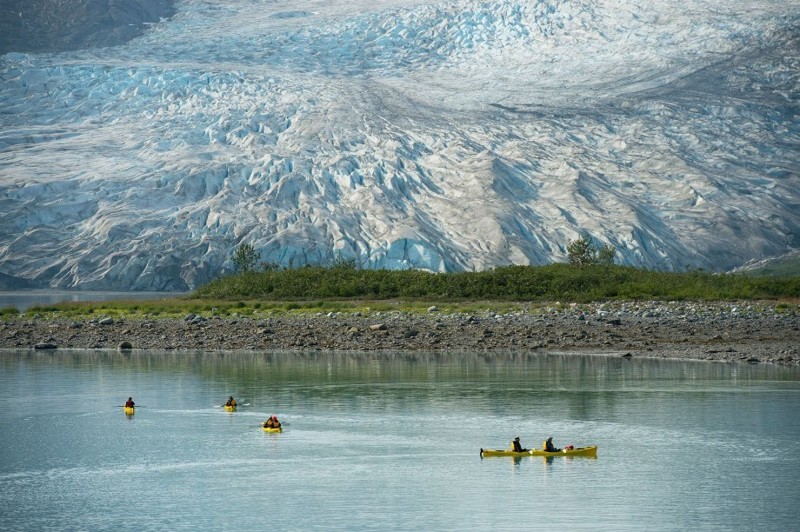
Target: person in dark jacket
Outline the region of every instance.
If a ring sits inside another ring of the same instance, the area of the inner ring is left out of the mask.
[[[512,451],[517,452],[528,452],[529,450],[522,447],[520,441],[520,437],[518,436],[513,439],[511,446],[512,447]]]
[[[552,441],[553,439],[552,435],[546,439],[543,445],[543,450],[547,452],[561,452],[561,449],[555,447]]]

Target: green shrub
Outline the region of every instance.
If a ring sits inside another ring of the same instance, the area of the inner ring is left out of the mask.
[[[768,278],[715,274],[700,271],[679,273],[659,272],[614,265],[585,264],[578,267],[566,264],[553,264],[539,267],[512,266],[479,272],[432,273],[418,270],[361,270],[339,267],[326,268],[314,266],[291,270],[248,272],[218,279],[197,290],[192,297],[209,299],[240,300],[236,305],[243,306],[243,300],[273,301],[350,299],[463,300],[552,301],[564,300],[579,302],[615,299],[743,299],[800,297],[800,278]]]
[[[582,237],[577,240],[569,243],[567,248],[569,264],[574,266],[597,265],[608,265],[613,264],[613,260],[616,252],[612,246],[605,246],[597,247],[588,237]]]

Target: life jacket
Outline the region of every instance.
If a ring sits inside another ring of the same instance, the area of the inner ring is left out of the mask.
[[[135,405],[135,403],[134,402],[129,400],[130,401],[126,401],[125,406],[125,407],[129,408],[133,408]]]

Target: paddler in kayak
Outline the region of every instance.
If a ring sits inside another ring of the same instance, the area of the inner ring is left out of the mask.
[[[127,408],[134,408],[135,406],[135,404],[131,397],[129,397],[124,406]]]
[[[237,403],[235,399],[231,396],[230,395],[227,401],[226,400],[225,406],[230,407],[236,407],[237,405]]]
[[[548,452],[561,452],[561,449],[555,447],[553,443],[553,437],[551,436],[547,438],[543,444],[543,446],[542,450]]]
[[[517,452],[528,452],[529,450],[522,447],[520,441],[520,437],[518,436],[516,437],[515,437],[511,444],[512,451]]]
[[[272,415],[263,425],[264,428],[280,428],[281,424],[277,417],[278,416]]]

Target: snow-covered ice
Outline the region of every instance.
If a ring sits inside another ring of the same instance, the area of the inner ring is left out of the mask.
[[[243,242],[255,245],[263,260],[294,266],[352,257],[363,267],[424,268],[436,271],[483,269],[506,264],[542,264],[564,260],[567,243],[584,234],[618,249],[618,263],[668,270],[698,268],[719,271],[800,249],[800,1],[732,0],[411,0],[334,1],[184,0],[176,3],[177,14],[124,45],[56,54],[8,53],[0,62],[0,273],[58,288],[162,290],[194,288],[231,268],[232,249]]]

